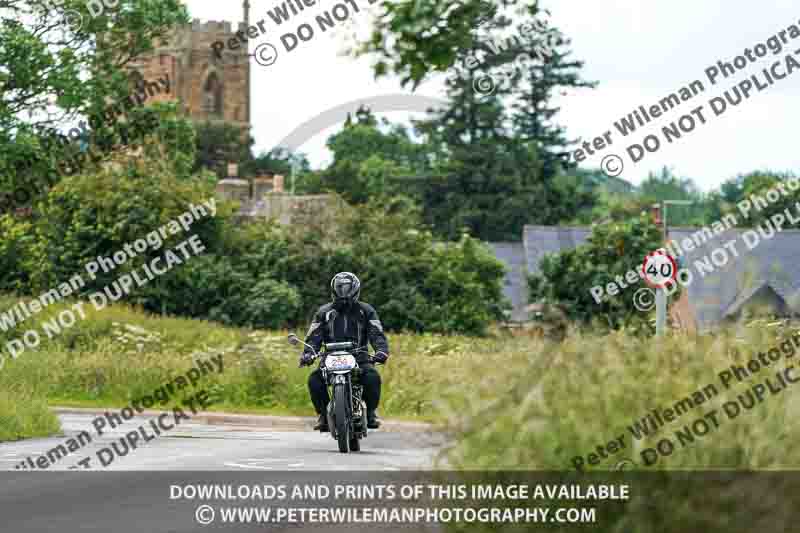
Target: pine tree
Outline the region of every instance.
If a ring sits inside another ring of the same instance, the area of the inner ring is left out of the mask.
[[[414,123],[434,151],[435,171],[425,183],[423,198],[425,217],[438,233],[454,240],[465,229],[475,236],[487,238],[504,231],[494,224],[492,211],[496,212],[503,192],[516,188],[514,183],[505,183],[505,176],[514,175],[508,151],[515,142],[507,136],[505,111],[497,94],[482,98],[473,88],[482,75],[462,67],[456,67],[446,82],[448,106],[443,109],[435,110],[431,118]]]
[[[557,180],[555,168],[545,168],[545,162],[555,163],[547,148],[558,142],[544,128],[540,139],[532,139],[517,133],[513,127],[514,119],[503,102],[514,89],[514,83],[497,82],[504,75],[497,71],[505,66],[519,44],[511,41],[501,50],[493,43],[497,51],[484,57],[478,68],[456,67],[446,84],[449,105],[436,113],[431,119],[416,124],[429,145],[436,147],[437,171],[426,187],[424,202],[426,219],[443,237],[456,238],[465,229],[475,236],[489,241],[520,240],[524,224],[556,224],[573,216],[576,209],[592,203],[592,193],[579,193],[574,186]],[[490,75],[497,83],[491,94],[482,96],[480,80]]]
[[[552,176],[557,173],[559,166],[564,167],[569,154],[568,147],[576,143],[567,139],[565,128],[555,123],[554,118],[561,109],[552,105],[552,98],[557,91],[563,95],[566,89],[595,87],[595,83],[582,80],[580,72],[584,62],[571,59],[571,52],[568,48],[570,41],[556,28],[549,27],[543,32],[534,36],[522,45],[516,64],[520,73],[514,80],[512,92],[514,96],[512,123],[515,134],[524,142],[532,143],[537,149],[541,158],[545,175]]]

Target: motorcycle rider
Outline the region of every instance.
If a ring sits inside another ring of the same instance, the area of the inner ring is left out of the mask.
[[[363,398],[367,407],[367,428],[376,429],[381,425],[376,412],[380,400],[381,386],[380,375],[370,361],[367,349],[367,340],[375,351],[373,358],[375,362],[385,364],[389,356],[388,342],[378,315],[373,307],[359,300],[361,284],[357,276],[349,272],[340,272],[333,277],[330,283],[332,302],[321,306],[315,314],[304,341],[318,353],[324,343],[352,341],[356,347],[355,357],[360,369],[360,379],[363,389]],[[326,413],[329,400],[328,390],[321,371],[318,367],[309,377],[308,386],[312,402],[319,417],[315,430],[329,431]],[[307,345],[300,359],[301,366],[310,365],[313,361],[313,353]]]

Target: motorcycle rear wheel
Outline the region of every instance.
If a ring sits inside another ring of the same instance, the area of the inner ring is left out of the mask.
[[[336,432],[339,450],[342,453],[348,453],[350,441],[350,425],[347,419],[346,407],[348,401],[346,385],[337,385],[334,389],[334,413],[336,428]]]

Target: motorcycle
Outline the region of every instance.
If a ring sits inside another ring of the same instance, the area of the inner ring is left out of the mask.
[[[366,404],[362,398],[363,389],[359,381],[360,370],[354,354],[360,353],[353,342],[326,343],[324,353],[318,354],[314,348],[302,341],[295,334],[290,334],[287,341],[293,345],[303,344],[312,350],[315,359],[324,358],[320,367],[324,381],[331,391],[326,415],[331,436],[338,441],[339,452],[360,451],[360,440],[367,436]],[[369,362],[374,362],[371,357]]]

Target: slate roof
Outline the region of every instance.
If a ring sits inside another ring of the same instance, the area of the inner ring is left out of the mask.
[[[706,242],[690,251],[685,250],[680,257],[683,266],[689,269],[694,277],[686,289],[688,302],[695,319],[697,329],[701,331],[712,328],[726,317],[733,315],[757,294],[773,291],[796,313],[800,313],[800,230],[785,230],[768,239],[761,237],[760,242],[750,251],[741,237],[744,232],[756,230],[742,228],[729,230],[711,238]],[[523,243],[492,243],[496,256],[512,269],[507,275],[505,288],[507,297],[514,303],[513,320],[525,320],[524,306],[527,302],[527,292],[520,254],[524,254],[524,264],[529,273],[538,273],[541,260],[546,254],[574,248],[586,242],[592,231],[589,226],[524,226]],[[711,258],[711,252],[733,239],[739,257],[729,254],[729,261],[721,267],[714,266],[714,272],[701,275],[695,261],[704,262],[705,257]],[[669,238],[680,243],[700,230],[700,228],[670,228]]]
[[[758,230],[742,229],[731,229],[712,238],[699,247],[682,255],[683,266],[691,271],[693,278],[687,289],[689,303],[696,319],[698,330],[706,330],[737,311],[750,299],[766,285],[785,301],[789,308],[796,312],[800,312],[800,230],[783,230],[767,240],[759,234],[760,240],[750,251],[742,237],[742,233]],[[704,276],[698,272],[697,262],[704,262],[704,257],[711,257],[711,252],[731,239],[735,241],[733,245],[738,253],[738,258],[730,254],[727,263]],[[669,238],[679,242],[695,233],[699,228],[670,229]]]
[[[497,243],[489,243],[494,251],[496,258],[503,262],[507,268],[504,284],[504,295],[510,300],[513,307],[509,318],[513,321],[523,321],[526,317],[524,309],[527,303],[526,269],[524,248],[522,242],[499,242]]]
[[[791,309],[785,301],[770,285],[768,281],[762,281],[741,293],[736,299],[723,313],[723,317],[735,317],[744,308],[747,303],[755,298],[763,297],[778,306],[780,311],[785,312],[791,312]]]
[[[571,226],[535,226],[525,225],[523,232],[523,243],[525,250],[526,260],[529,272],[538,274],[540,262],[546,254],[558,253],[563,250],[573,249],[581,244],[585,243],[591,233],[591,227]]]
[[[513,307],[510,318],[513,321],[525,321],[528,317],[524,309],[528,303],[528,295],[526,279],[528,273],[538,273],[540,260],[548,253],[556,253],[562,250],[571,249],[586,241],[591,231],[589,227],[524,226],[524,240],[520,242],[506,242],[488,243],[494,251],[496,258],[503,262],[508,269],[504,283],[504,294],[511,302]]]

